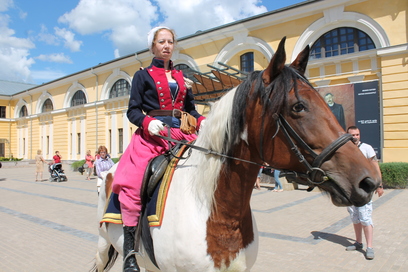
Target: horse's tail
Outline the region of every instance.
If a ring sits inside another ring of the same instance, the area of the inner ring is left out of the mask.
[[[104,271],[98,271],[96,264],[95,262],[93,266],[90,271],[91,272],[107,272],[112,268],[116,261],[118,256],[118,253],[115,248],[111,245],[108,252],[108,261],[105,266],[103,270]]]

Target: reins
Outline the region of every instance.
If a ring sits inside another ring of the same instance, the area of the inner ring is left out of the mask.
[[[210,155],[215,155],[217,156],[235,160],[244,162],[261,166],[268,168],[268,167],[262,164],[247,160],[236,157],[231,156],[224,154],[218,152],[213,150],[198,146],[193,143],[189,143],[184,141],[180,141],[167,136],[158,135],[154,135],[169,142],[169,149],[172,156],[181,159],[187,159],[183,157],[178,157],[174,154],[171,151],[171,146],[170,142],[172,142],[178,144],[182,144],[187,146],[193,149],[195,149],[204,153],[207,155],[212,154]],[[172,135],[170,133],[170,127],[167,125],[164,126],[167,127],[168,135]]]

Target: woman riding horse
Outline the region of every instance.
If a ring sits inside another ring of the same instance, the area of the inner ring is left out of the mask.
[[[166,195],[165,206],[160,226],[151,226],[145,233],[151,235],[153,246],[141,243],[137,258],[147,271],[180,272],[220,272],[232,271],[249,272],[256,261],[258,249],[258,234],[255,219],[251,210],[250,200],[253,192],[253,182],[259,170],[259,165],[266,161],[272,168],[293,171],[315,186],[329,194],[333,203],[338,206],[362,206],[368,202],[381,181],[378,172],[351,141],[352,136],[345,133],[321,96],[304,77],[309,55],[309,47],[305,48],[290,65],[285,65],[286,57],[283,38],[266,70],[251,73],[243,83],[232,89],[213,105],[195,143],[201,150],[193,149],[190,156],[174,168],[173,176]],[[123,254],[123,230],[121,225],[108,223],[100,228],[95,270],[99,272],[108,270],[113,264],[118,253]],[[98,218],[102,220],[106,194],[101,190],[98,206]],[[112,168],[107,177],[107,182],[118,179]]]
[[[113,185],[113,192],[119,195],[119,199],[124,227],[124,271],[140,271],[134,253],[134,241],[135,229],[138,223],[141,209],[141,188],[144,173],[148,163],[151,159],[165,152],[168,148],[167,142],[153,135],[161,134],[167,136],[167,132],[161,131],[164,129],[163,122],[171,128],[171,135],[172,139],[192,141],[196,138],[196,134],[184,134],[180,129],[181,110],[187,112],[198,120],[198,129],[205,118],[196,111],[193,94],[186,84],[182,72],[174,69],[171,59],[175,43],[175,32],[168,27],[162,26],[151,30],[148,35],[148,47],[155,56],[150,66],[134,74],[127,115],[130,122],[139,127],[134,134],[129,145],[120,160]]]

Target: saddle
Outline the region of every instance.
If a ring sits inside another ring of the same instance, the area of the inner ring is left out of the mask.
[[[141,195],[142,203],[144,207],[152,197],[155,190],[163,176],[171,159],[172,159],[173,154],[177,154],[183,144],[176,144],[172,149],[167,152],[152,159],[148,164],[145,170],[142,186]]]

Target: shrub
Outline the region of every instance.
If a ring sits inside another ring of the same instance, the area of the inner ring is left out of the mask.
[[[76,170],[80,167],[83,166],[84,162],[85,164],[85,160],[78,160],[80,161],[76,161],[71,164],[71,168],[75,171]]]
[[[80,167],[84,165],[85,161],[86,160],[78,160],[80,161],[76,161],[71,164],[71,168],[75,171]],[[120,159],[118,158],[111,158],[114,163],[118,163],[116,162]]]
[[[400,162],[392,162],[388,163],[380,163],[380,167],[382,175],[383,183],[384,188],[394,188],[396,189],[407,188],[408,184],[408,163]]]
[[[24,159],[22,158],[14,158],[0,157],[0,161],[20,161]]]

